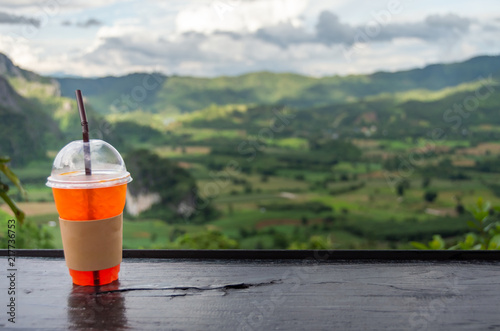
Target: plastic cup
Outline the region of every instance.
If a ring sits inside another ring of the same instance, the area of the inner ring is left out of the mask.
[[[51,187],[59,217],[65,221],[95,221],[117,217],[122,214],[125,205],[127,185],[132,179],[125,166],[123,159],[117,150],[109,144],[101,140],[89,140],[92,175],[85,174],[83,141],[74,141],[65,146],[57,155],[54,161],[51,175],[48,179],[47,186]],[[120,264],[99,270],[76,270],[69,268],[69,272],[74,283],[78,285],[87,285],[91,286],[108,284],[118,279]],[[85,243],[86,237],[84,237],[81,249],[86,250]],[[67,248],[65,244],[65,257],[68,265]],[[107,252],[98,252],[105,256]],[[121,237],[119,249],[121,253]]]

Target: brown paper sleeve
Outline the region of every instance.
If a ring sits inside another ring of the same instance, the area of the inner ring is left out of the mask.
[[[81,221],[73,221],[65,220],[60,218],[59,220],[65,258],[68,268],[79,271],[94,271],[101,270],[113,267],[121,263],[122,259],[123,214],[111,218],[99,220]]]

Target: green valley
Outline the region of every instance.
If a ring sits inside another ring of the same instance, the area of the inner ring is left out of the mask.
[[[45,78],[22,71],[6,59],[2,59],[11,70],[0,70],[0,155],[8,154],[13,158],[12,167],[26,186],[30,200],[19,205],[27,211],[28,220],[52,233],[55,247],[61,247],[57,218],[50,190],[44,185],[56,152],[70,141],[80,139],[80,128],[73,90],[82,89],[89,107],[91,138],[107,140],[122,153],[132,174],[131,194],[136,197],[159,194],[159,200],[140,210],[128,210],[125,216],[124,248],[184,248],[301,249],[312,248],[361,249],[411,249],[410,241],[428,242],[437,232],[450,242],[469,232],[467,221],[472,218],[467,210],[480,197],[499,206],[500,151],[500,56],[482,56],[460,63],[434,65],[402,72],[316,78],[292,74],[254,73],[233,77],[206,78],[165,76],[157,73],[141,73],[120,77],[93,78]],[[19,201],[22,197],[12,188],[11,195]],[[3,204],[0,219],[8,219]]]

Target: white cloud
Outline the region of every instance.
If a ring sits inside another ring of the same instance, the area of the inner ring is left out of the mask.
[[[16,65],[17,64],[23,65],[29,63],[36,63],[38,60],[43,50],[39,48],[32,47],[28,41],[24,40],[18,40],[12,36],[6,35],[0,35],[0,51],[4,51],[9,50],[8,55]]]
[[[260,28],[285,22],[290,22],[295,25],[301,25],[299,17],[307,7],[308,0],[277,0],[273,1],[263,0],[257,0],[252,2],[238,1],[213,1],[209,3],[191,5],[185,9],[180,11],[176,18],[176,31],[180,33],[192,31],[207,34],[217,31],[244,32],[254,32]]]
[[[364,43],[355,43],[355,34],[365,28],[367,20],[372,20],[371,11],[387,6],[385,0],[374,2],[365,8],[363,1],[277,0],[240,1],[236,0],[176,1],[165,2],[132,0],[123,5],[109,5],[110,1],[78,0],[77,6],[63,10],[46,25],[41,24],[40,33],[28,39],[7,37],[5,27],[0,26],[0,51],[6,52],[19,65],[44,74],[56,72],[86,76],[119,75],[131,72],[160,70],[168,74],[205,76],[232,75],[261,70],[296,72],[316,76],[406,69],[431,63],[457,61],[480,54],[500,52],[500,41],[494,28],[496,22],[484,18],[492,15],[485,9],[481,20],[469,15],[463,4],[445,12],[442,6],[435,12],[431,6],[419,5],[418,15],[412,16],[409,2],[403,13],[381,27],[381,32]],[[21,10],[36,10],[39,2],[21,0],[1,2],[0,12],[6,5],[16,9],[15,14],[34,18]],[[103,24],[87,29],[77,29],[75,23],[84,21],[94,17]],[[339,43],[352,55],[349,62],[343,55]],[[222,13],[216,5],[233,6]],[[317,25],[321,12],[324,17],[318,34]],[[60,26],[65,19],[71,22],[71,26]],[[475,13],[481,10],[476,2]],[[483,28],[489,23],[491,28]],[[418,6],[412,1],[411,6]]]

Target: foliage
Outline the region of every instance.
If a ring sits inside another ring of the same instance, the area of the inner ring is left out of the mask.
[[[46,225],[39,226],[30,221],[26,221],[23,225],[19,224],[15,229],[16,237],[15,243],[16,249],[48,249],[55,248],[53,242],[53,236]],[[2,233],[0,236],[0,248],[6,249],[8,246],[8,237]],[[2,224],[2,228],[6,229],[8,217],[4,217],[2,222],[0,224]],[[0,215],[0,220],[2,219],[2,215]]]
[[[488,202],[484,202],[482,198],[479,198],[475,207],[470,211],[474,217],[474,219],[467,222],[468,226],[475,232],[468,233],[463,241],[458,241],[458,243],[449,249],[483,249],[491,250],[500,249],[500,221],[498,221],[498,217],[492,211],[500,211],[500,207],[491,208],[491,204]]]
[[[500,207],[494,207],[492,210],[490,203],[484,202],[482,198],[479,198],[476,205],[470,211],[474,218],[474,219],[467,222],[468,227],[473,231],[466,234],[464,240],[460,240],[455,244],[447,248],[453,250],[457,249],[476,250],[495,250],[500,249],[500,222],[497,217],[492,211],[500,211]],[[425,244],[418,242],[411,242],[412,246],[419,249],[446,249],[446,244],[441,235],[434,235],[433,240],[427,244]]]
[[[16,203],[7,195],[9,189],[8,185],[2,182],[0,177],[0,198],[4,200],[15,215],[17,222],[15,229],[14,229],[16,238],[15,243],[16,248],[30,249],[37,248],[53,248],[53,237],[45,225],[40,227],[31,222],[25,221],[25,213],[17,207]],[[11,159],[7,157],[0,157],[0,172],[4,174],[18,189],[22,195],[26,197],[26,192],[17,177],[9,168],[7,164]],[[7,248],[9,238],[2,232],[0,235],[0,248]],[[2,225],[5,224],[2,228],[7,229],[7,224],[9,217],[0,212],[0,218]]]
[[[18,222],[22,225],[25,219],[25,215],[23,211],[18,208],[16,204],[7,194],[9,190],[9,186],[7,184],[3,183],[0,176],[0,196],[7,204],[14,214]],[[7,164],[11,159],[7,157],[0,157],[0,171],[18,188],[22,195],[26,197],[26,192],[22,186],[20,181],[17,177],[9,168]]]
[[[445,243],[441,235],[433,235],[433,240],[429,241],[427,245],[422,243],[413,241],[411,243],[415,248],[427,250],[425,249],[431,249],[435,250],[444,249],[445,245]]]
[[[294,250],[301,249],[299,250],[308,249],[314,250],[321,249],[329,249],[333,248],[333,246],[329,238],[325,238],[321,236],[315,235],[316,236],[311,236],[307,242],[294,242],[287,248],[290,249]]]
[[[438,195],[437,192],[433,191],[426,191],[424,194],[424,200],[430,203],[434,202],[436,199]]]
[[[186,234],[182,235],[176,239],[173,246],[178,249],[234,249],[238,248],[238,244],[236,240],[229,238],[220,232],[214,230],[210,230],[205,232],[194,234]]]

